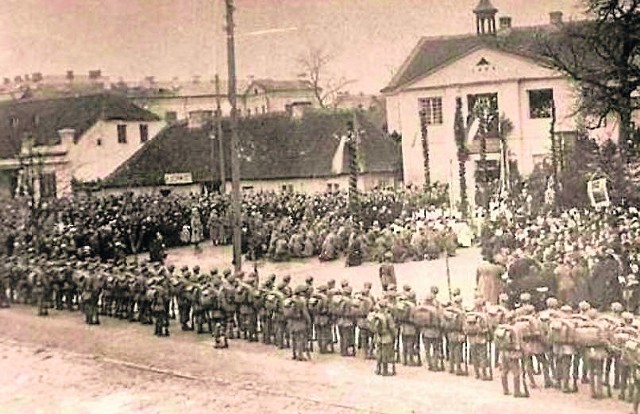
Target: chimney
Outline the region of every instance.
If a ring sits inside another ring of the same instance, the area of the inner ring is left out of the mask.
[[[559,11],[554,11],[549,13],[550,19],[550,24],[557,26],[562,24],[563,22],[563,12]]]
[[[499,28],[501,31],[511,29],[512,25],[512,18],[508,16],[503,16],[499,18]]]
[[[154,84],[155,82],[155,77],[153,76],[146,76],[145,78],[145,82],[150,85]]]
[[[74,144],[76,143],[75,138],[75,129],[69,128],[64,128],[66,129],[62,129],[58,130],[58,134],[61,140],[61,143],[64,147],[69,148]]]
[[[25,74],[24,77],[25,81],[28,82],[31,80],[31,79],[29,74]]]
[[[33,82],[39,82],[43,80],[43,78],[42,73],[38,72],[34,72],[31,77]]]
[[[67,80],[69,81],[73,81],[74,77],[74,72],[71,70],[67,70],[66,77]]]
[[[14,81],[16,83],[22,83],[22,77],[18,75],[19,76],[15,76]]]
[[[90,70],[88,73],[89,79],[92,80],[96,80],[101,78],[101,70]]]
[[[6,76],[3,80],[4,85],[9,85],[11,82],[12,81],[8,78]]]

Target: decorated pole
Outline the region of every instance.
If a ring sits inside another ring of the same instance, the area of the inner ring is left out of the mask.
[[[426,110],[422,109],[419,114],[420,120],[421,140],[423,156],[424,180],[424,185],[423,187],[425,192],[429,190],[431,185],[430,168],[430,162],[428,138],[428,124],[426,116]]]

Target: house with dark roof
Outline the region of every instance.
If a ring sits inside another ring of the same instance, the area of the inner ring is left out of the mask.
[[[45,197],[66,196],[72,193],[72,182],[90,182],[105,178],[140,149],[152,141],[165,125],[159,117],[133,104],[125,97],[107,94],[100,94],[56,99],[27,100],[16,102],[5,102],[0,104],[0,169],[3,175],[13,177],[2,182],[13,182],[19,192],[32,187],[37,194]]]
[[[272,113],[279,113],[295,111],[300,108],[319,108],[319,103],[311,83],[305,80],[284,80],[262,79],[255,79],[248,84],[241,95],[241,114],[244,116],[260,115]]]
[[[512,19],[507,16],[500,16],[496,25],[498,10],[489,0],[480,0],[473,12],[477,18],[473,34],[422,38],[383,90],[386,100],[388,130],[402,135],[403,171],[405,185],[422,185],[425,181],[422,136],[425,129],[429,152],[431,180],[450,183],[454,200],[459,201],[457,147],[454,134],[454,124],[457,99],[461,100],[463,117],[467,127],[467,147],[470,153],[466,166],[466,178],[472,204],[480,158],[480,143],[475,109],[480,102],[494,114],[498,114],[511,122],[512,127],[507,136],[505,148],[500,145],[497,117],[490,120],[486,132],[486,164],[488,179],[499,179],[500,173],[516,165],[519,172],[526,175],[532,172],[536,164],[543,162],[550,152],[552,111],[554,106],[557,120],[555,127],[557,142],[566,143],[575,135],[581,121],[575,114],[576,103],[575,88],[562,74],[550,68],[540,53],[541,36],[555,35],[563,24],[562,12],[552,12],[546,25],[523,27],[512,26]],[[616,136],[615,122],[610,122],[607,128],[597,132],[603,138]]]
[[[345,145],[348,123],[356,119],[360,140],[358,147],[359,188],[392,187],[399,183],[400,153],[399,145],[372,122],[363,113],[341,112],[309,111],[299,118],[286,114],[270,114],[239,119],[241,185],[244,191],[282,191],[319,192],[348,189],[349,159]],[[214,125],[210,124],[199,125],[181,122],[170,126],[107,177],[102,184],[103,192],[123,191],[152,192],[170,191],[175,192],[198,193],[205,188],[220,187],[220,152]],[[224,118],[222,127],[223,151],[222,157],[225,168],[226,186],[230,188],[230,153],[228,120]]]

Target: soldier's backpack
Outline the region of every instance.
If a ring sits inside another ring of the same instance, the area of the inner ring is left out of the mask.
[[[329,312],[332,316],[337,317],[341,316],[343,303],[345,298],[341,295],[336,294],[331,297],[331,298],[329,302]]]
[[[521,334],[523,341],[532,341],[541,340],[543,331],[542,328],[542,324],[538,318],[533,316],[528,315],[524,315],[517,318],[514,324],[516,328]]]
[[[607,337],[604,328],[598,324],[593,322],[589,322],[578,324],[575,328],[575,343],[577,346],[589,348],[594,347],[605,347],[607,344]]]
[[[575,342],[575,326],[574,321],[569,320],[564,318],[555,318],[549,322],[549,338],[552,343],[557,344],[573,345]]]
[[[250,304],[250,296],[249,287],[243,284],[241,284],[236,288],[234,301],[238,304],[243,304],[245,305]]]
[[[402,300],[398,300],[392,309],[393,316],[396,321],[407,322],[410,320],[411,312],[414,305],[408,301]]]
[[[501,324],[496,327],[494,334],[494,341],[498,349],[505,350],[518,350],[520,346],[516,329],[512,326],[507,324]]]
[[[626,341],[622,350],[622,356],[625,361],[630,365],[640,365],[640,339],[635,337],[631,337]]]
[[[217,304],[217,296],[214,291],[210,288],[205,288],[207,289],[202,290],[200,297],[200,303],[203,308],[210,309],[216,309],[218,305]]]
[[[301,318],[302,314],[299,304],[296,299],[292,298],[286,298],[283,302],[283,314],[286,319],[297,319]]]
[[[635,338],[638,334],[635,328],[627,327],[617,327],[611,334],[611,339],[609,343],[609,350],[617,354],[621,354],[625,346],[626,342],[633,338]]]
[[[456,308],[449,307],[444,309],[442,316],[442,328],[447,332],[463,332],[463,311]]]
[[[411,317],[411,322],[420,328],[432,328],[430,329],[439,328],[440,325],[438,308],[433,305],[421,305],[414,308]]]
[[[488,331],[486,320],[482,314],[477,312],[469,312],[465,314],[464,323],[463,329],[465,334],[471,336],[476,336],[486,334]]]
[[[278,292],[273,291],[266,293],[264,306],[268,311],[275,312],[279,310],[281,306],[281,303],[282,299]]]
[[[314,316],[321,314],[323,306],[323,302],[322,298],[317,295],[314,295],[309,298],[308,302],[308,306],[310,314]]]

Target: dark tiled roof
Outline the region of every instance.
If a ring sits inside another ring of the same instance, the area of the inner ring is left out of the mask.
[[[398,72],[381,92],[391,92],[415,81],[473,51],[480,48],[490,48],[524,56],[538,60],[545,61],[541,55],[540,44],[541,37],[558,32],[557,26],[549,25],[542,26],[518,27],[496,35],[480,35],[472,34],[456,36],[432,37],[423,37],[403,64]]]
[[[299,120],[285,115],[271,115],[241,119],[239,125],[239,136],[241,143],[241,175],[244,180],[324,177],[334,175],[331,170],[333,157],[339,145],[339,136],[346,131],[347,122],[353,118],[350,112],[309,112]],[[219,167],[216,141],[212,160],[212,144],[210,137],[211,125],[198,129],[189,129],[185,122],[167,128],[106,179],[108,185],[116,186],[127,185],[162,185],[164,173],[176,173],[191,172],[195,181],[200,182],[219,178]],[[359,115],[360,128],[365,131],[361,143],[363,172],[392,172],[397,169],[400,152],[399,147],[363,116]],[[225,139],[226,178],[230,178],[230,147]],[[225,118],[223,128],[225,137],[228,137],[228,122]],[[348,169],[346,156],[344,162],[344,171]]]
[[[75,129],[76,138],[80,137],[99,120],[154,121],[160,120],[156,115],[136,106],[124,97],[106,94],[68,98],[43,100],[35,100],[16,102],[8,102],[0,104],[0,158],[8,158],[15,157],[20,151],[22,140],[31,137],[37,145],[54,145],[59,143],[58,130],[66,128]]]

